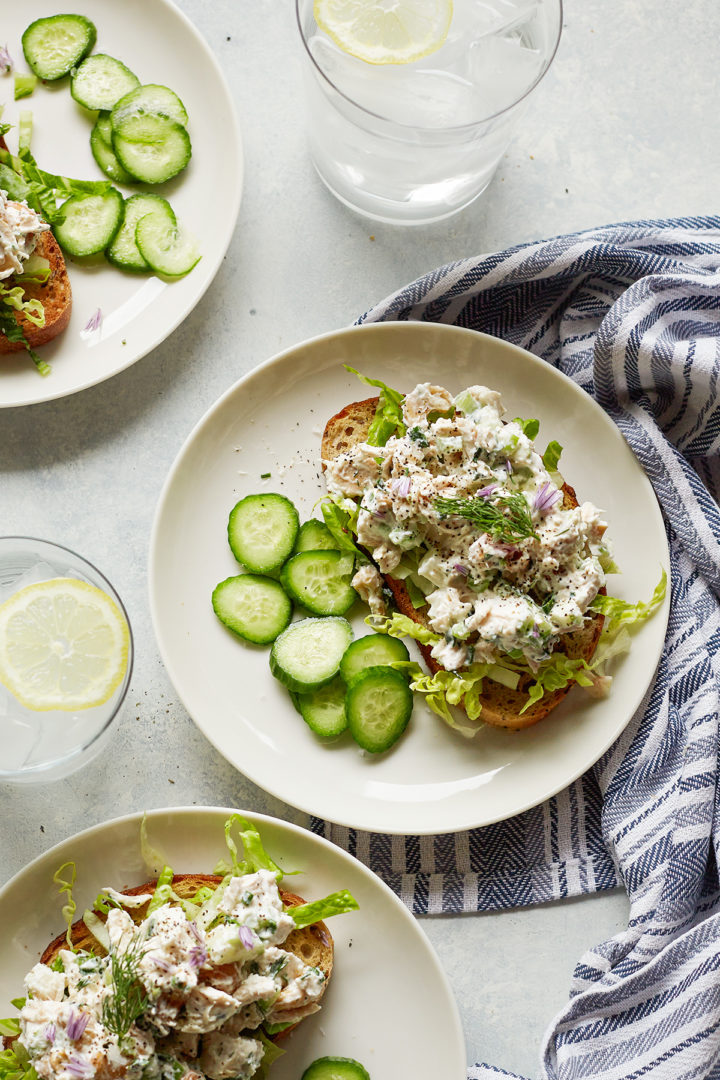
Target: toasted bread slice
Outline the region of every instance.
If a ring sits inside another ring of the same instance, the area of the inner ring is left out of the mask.
[[[292,931],[282,946],[285,951],[293,953],[307,965],[316,967],[325,975],[325,989],[333,969],[334,949],[332,937],[324,922],[318,922],[306,927]],[[201,887],[216,888],[223,879],[219,875],[183,874],[173,876],[172,889],[183,899],[191,899]],[[71,926],[71,939],[74,950],[80,949],[93,953],[102,953],[103,949],[81,919]],[[61,933],[47,946],[41,956],[41,962],[50,965],[62,949],[68,948],[66,933]],[[138,886],[122,890],[128,896],[154,893],[157,882],[149,882]],[[302,897],[280,889],[280,896],[286,908],[296,907],[305,903]],[[149,901],[141,907],[127,910],[134,922],[141,923],[146,916]],[[273,1037],[274,1041],[288,1034],[295,1024]]]
[[[547,693],[520,715],[528,700],[527,688],[533,680],[528,674],[522,677],[517,689],[513,690],[491,680],[485,680],[480,700],[482,704],[481,721],[495,726],[511,729],[522,729],[535,724],[555,708],[568,692],[572,685]],[[371,398],[349,404],[326,423],[321,445],[322,461],[330,460],[349,449],[356,443],[364,441],[374,417],[378,398]],[[582,658],[589,661],[597,646],[604,620],[601,614],[593,613],[583,627],[563,637],[562,651],[571,659]],[[403,581],[384,574],[384,580],[391,591],[398,610],[420,625],[428,626],[425,611],[414,607]],[[571,508],[579,505],[575,492],[569,485],[563,484],[563,508]],[[431,672],[442,670],[441,666],[431,655],[430,646],[418,645]]]
[[[34,253],[47,259],[50,265],[50,276],[44,284],[30,282],[22,284],[27,299],[37,299],[42,302],[45,313],[45,325],[39,328],[26,319],[20,312],[16,313],[16,320],[22,330],[28,345],[33,349],[46,344],[66,329],[71,316],[72,302],[72,290],[63,254],[52,233],[48,231],[40,234]],[[22,342],[11,342],[5,335],[0,333],[0,355],[21,352],[25,347]],[[14,280],[9,278],[5,284]]]

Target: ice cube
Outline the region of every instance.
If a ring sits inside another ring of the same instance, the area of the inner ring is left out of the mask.
[[[486,116],[508,108],[523,97],[539,75],[542,67],[542,57],[539,51],[525,46],[518,40],[489,37],[473,43],[469,52],[467,76],[474,86],[478,104],[482,104]]]

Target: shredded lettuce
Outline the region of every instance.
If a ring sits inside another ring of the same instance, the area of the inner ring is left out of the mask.
[[[286,873],[272,859],[264,848],[259,832],[251,822],[239,814],[234,814],[225,822],[225,838],[230,856],[230,861],[220,859],[213,872],[217,874],[231,874],[237,876],[255,872],[260,869],[265,869],[273,873],[279,882]],[[232,836],[232,828],[237,825],[240,830],[239,835],[243,846],[245,859],[240,860],[238,856],[238,848]]]
[[[86,909],[83,914],[83,920],[87,928],[106,952],[110,952],[110,941],[109,934],[103,920],[93,911]]]
[[[0,1019],[0,1036],[12,1038],[20,1033],[20,1026],[19,1021],[15,1018],[7,1018],[5,1019]]]
[[[19,284],[12,287],[0,284],[0,302],[16,311],[21,312],[28,321],[41,329],[45,324],[45,313],[43,305],[39,299],[25,299],[25,294],[23,289]]]
[[[285,1052],[282,1048],[267,1038],[268,1037],[260,1029],[257,1034],[264,1048],[264,1053],[259,1070],[256,1074],[257,1080],[266,1080],[270,1067],[278,1058],[282,1056]]]
[[[344,551],[351,552],[362,559],[366,558],[353,541],[352,536],[356,532],[359,507],[352,504],[350,500],[342,500],[343,505],[339,505],[332,496],[328,496],[321,501],[320,506],[324,522],[339,549]],[[348,504],[353,506],[353,511],[349,510]]]
[[[403,394],[387,386],[384,382],[364,376],[356,370],[348,365],[344,365],[347,370],[358,377],[364,383],[380,390],[375,416],[369,430],[366,441],[369,445],[378,446],[385,445],[390,437],[394,435],[404,436],[406,430],[403,419],[402,410]]]
[[[9,1048],[0,1052],[0,1080],[38,1080],[36,1072],[30,1063],[28,1052],[19,1041],[15,1040]]]
[[[358,909],[359,905],[353,896],[346,889],[331,894],[322,899],[288,909],[288,913],[293,919],[297,929],[302,928],[335,915]]]
[[[147,815],[143,814],[140,830],[140,839],[141,855],[144,863],[148,871],[156,878],[161,872],[163,867],[167,866],[167,862],[163,855],[150,844],[147,831]]]
[[[667,584],[667,573],[663,570],[659,581],[654,590],[652,597],[648,603],[642,602],[631,603],[617,598],[600,594],[590,603],[590,608],[605,615],[609,623],[609,627],[613,629],[622,625],[637,624],[646,620],[662,602],[666,594]]]
[[[73,949],[71,934],[71,930],[77,907],[72,891],[76,880],[76,864],[72,861],[68,861],[60,866],[53,876],[53,883],[59,886],[60,895],[66,894],[66,901],[62,908],[62,915],[67,925],[66,940],[69,948]],[[67,879],[63,878],[63,872],[69,868]]]
[[[557,472],[559,462],[563,448],[557,441],[552,440],[548,445],[542,457],[543,463],[549,474]]]
[[[540,424],[538,419],[529,419],[525,420],[519,417],[515,417],[513,421],[521,426],[524,435],[532,441],[536,438],[539,432]]]
[[[422,644],[427,645],[434,644],[442,640],[441,635],[399,613],[394,613],[390,617],[375,615],[366,616],[365,621],[374,631],[385,633],[392,637],[399,638],[410,637]]]

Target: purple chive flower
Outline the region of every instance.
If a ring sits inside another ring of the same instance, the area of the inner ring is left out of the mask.
[[[0,74],[5,74],[13,70],[14,62],[8,50],[7,45],[0,47]]]
[[[481,489],[476,492],[477,497],[481,497],[485,498],[492,494],[499,485],[497,482],[494,482]]]
[[[79,1040],[84,1033],[90,1018],[88,1013],[77,1011],[72,1009],[66,1025],[67,1036],[73,1042]]]
[[[404,476],[402,477],[393,479],[390,486],[395,494],[400,497],[407,497],[410,491],[411,485],[410,477]]]
[[[192,948],[189,953],[189,963],[193,968],[198,969],[205,965],[208,960],[208,954],[206,949],[203,945],[199,945]]]
[[[95,1070],[91,1062],[79,1055],[74,1055],[66,1062],[65,1067],[66,1071],[80,1080],[90,1080],[95,1074]]]
[[[512,475],[513,471],[512,463],[511,463],[510,459],[506,459],[506,464],[505,462],[506,470],[506,471],[508,475]]]
[[[102,324],[103,316],[101,308],[98,307],[87,323],[83,330],[83,333],[90,333],[98,330]]]
[[[194,921],[189,921],[189,928],[191,932],[199,944],[203,942],[203,938],[199,930]]]
[[[541,515],[549,512],[562,497],[562,492],[547,481],[537,492],[534,499],[533,507]]]
[[[153,964],[158,968],[163,971],[169,971],[171,968],[171,964],[161,956],[154,956],[153,954],[150,958]]]
[[[49,1045],[53,1045],[55,1041],[56,1037],[56,1027],[54,1023],[48,1023],[45,1027],[43,1033],[44,1037],[46,1041]]]
[[[241,926],[239,929],[239,938],[245,949],[251,950],[255,944],[255,936],[252,930],[246,926]]]
[[[457,572],[466,577],[469,575],[469,569],[464,565],[459,563],[455,563],[454,568]]]

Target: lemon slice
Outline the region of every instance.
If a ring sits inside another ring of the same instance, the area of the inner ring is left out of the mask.
[[[25,707],[35,711],[87,709],[104,703],[110,698],[121,682],[127,668],[129,644],[129,627],[116,603],[103,590],[79,580],[70,578],[57,578],[26,586],[0,606],[0,680]]]
[[[314,16],[319,27],[344,51],[358,58],[373,64],[404,64],[420,59],[440,48],[447,36],[453,12],[453,0],[314,0]]]

